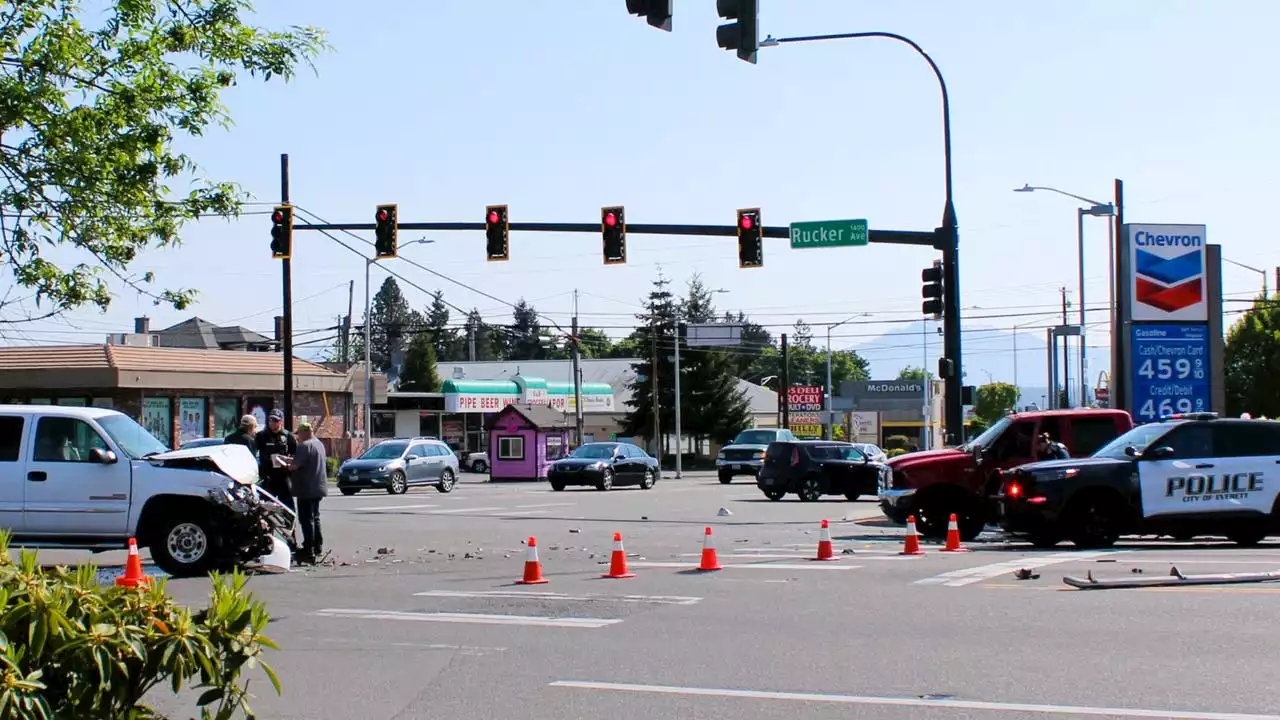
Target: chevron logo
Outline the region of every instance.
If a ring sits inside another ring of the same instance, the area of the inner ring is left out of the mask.
[[[1203,302],[1203,252],[1198,249],[1173,257],[1165,257],[1137,248],[1135,255],[1136,301],[1167,312],[1172,312]]]

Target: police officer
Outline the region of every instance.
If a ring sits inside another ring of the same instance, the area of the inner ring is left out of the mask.
[[[297,449],[296,437],[284,428],[284,412],[278,408],[272,410],[268,417],[267,427],[256,434],[255,441],[259,463],[259,476],[266,490],[292,510],[296,509],[290,485],[290,475],[289,462]]]

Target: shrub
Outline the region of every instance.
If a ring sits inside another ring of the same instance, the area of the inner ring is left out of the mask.
[[[886,450],[893,449],[901,449],[905,451],[911,443],[911,439],[907,436],[903,435],[892,435],[885,438],[885,446]]]
[[[893,448],[885,451],[886,457],[891,458],[896,457],[907,453],[908,451],[904,448],[899,447],[897,448]]]
[[[330,456],[326,457],[326,463],[327,477],[336,477],[340,466],[340,462],[338,458]]]
[[[263,604],[244,592],[246,577],[238,571],[229,578],[214,575],[208,608],[193,612],[166,595],[164,580],[154,581],[154,588],[136,589],[99,585],[94,566],[41,568],[34,553],[23,551],[15,564],[8,556],[8,534],[0,531],[0,717],[21,720],[76,718],[109,720],[160,717],[142,701],[152,688],[165,688],[174,693],[187,689],[198,690],[202,720],[227,720],[236,716],[252,717],[244,671],[260,667],[277,693],[281,692],[277,675],[261,658],[265,648],[277,649],[273,642],[261,634],[270,619]]]

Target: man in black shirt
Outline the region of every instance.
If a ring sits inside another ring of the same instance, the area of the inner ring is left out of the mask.
[[[1041,433],[1037,438],[1035,450],[1037,459],[1042,461],[1046,460],[1069,459],[1070,457],[1069,453],[1064,445],[1053,440],[1048,433]]]
[[[256,432],[257,430],[257,423],[255,417],[251,414],[246,414],[241,419],[238,429],[224,438],[224,444],[237,444],[247,447],[257,458]]]
[[[287,464],[297,450],[297,442],[294,436],[284,428],[284,413],[279,409],[273,409],[269,414],[267,427],[256,434],[255,441],[259,463],[259,475],[264,488],[292,510],[296,509],[290,485],[290,470]]]

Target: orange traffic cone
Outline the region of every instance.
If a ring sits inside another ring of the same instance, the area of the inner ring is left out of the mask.
[[[904,544],[904,548],[899,555],[923,555],[926,553],[921,549],[914,515],[908,517],[907,522],[907,533]]]
[[[116,578],[115,585],[125,587],[137,587],[151,584],[151,578],[144,574],[135,537],[128,539],[128,557],[124,575]]]
[[[523,579],[516,581],[516,584],[543,584],[549,581],[542,576],[542,570],[537,551],[536,538],[530,535],[527,544],[527,551]]]
[[[817,556],[810,559],[817,561],[832,561],[838,559],[834,555],[828,520],[822,519],[820,529],[820,535],[817,552]]]
[[[623,546],[622,537],[620,532],[615,532],[609,573],[602,576],[603,578],[622,579],[635,577],[635,573],[630,573],[627,568],[625,551]]]
[[[706,527],[704,535],[704,546],[702,551],[700,567],[696,568],[700,571],[718,571],[723,569],[719,563],[716,550],[713,539],[711,527]]]
[[[952,513],[949,518],[949,522],[945,546],[941,552],[961,553],[969,552],[969,549],[962,547],[956,514]]]

